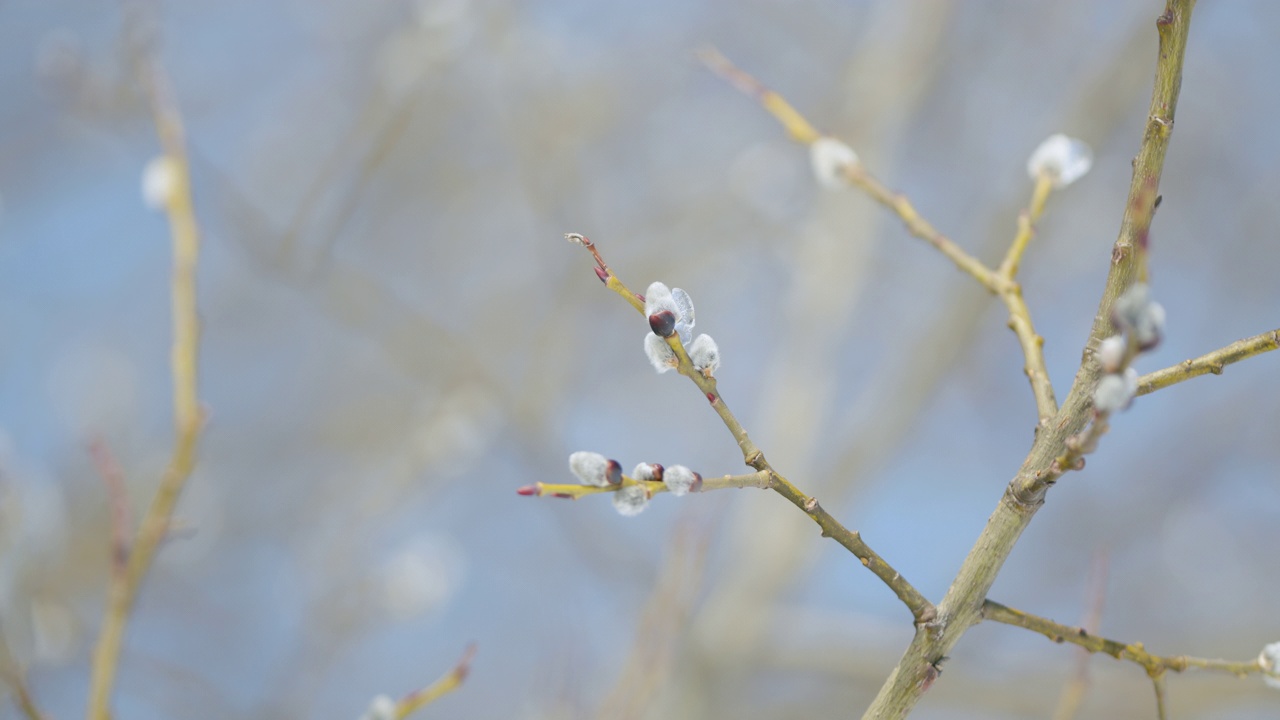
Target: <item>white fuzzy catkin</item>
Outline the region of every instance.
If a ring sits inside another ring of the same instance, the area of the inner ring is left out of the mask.
[[[1110,374],[1103,377],[1095,388],[1094,399],[1094,409],[1100,413],[1109,413],[1125,409],[1129,406],[1136,394],[1138,377],[1135,368],[1129,367],[1121,374]]]
[[[698,479],[698,475],[683,465],[674,465],[665,470],[663,478],[664,483],[673,496],[683,496],[691,491]]]
[[[576,451],[569,456],[569,466],[572,473],[580,479],[583,484],[588,485],[602,487],[609,485],[609,473],[612,462],[599,453],[587,451]]]
[[[1160,342],[1163,331],[1166,315],[1164,308],[1158,303],[1150,299],[1150,287],[1144,283],[1136,283],[1123,293],[1116,301],[1113,307],[1113,322],[1122,329],[1133,333],[1140,349],[1149,349]]]
[[[650,362],[658,373],[664,373],[678,366],[678,358],[666,340],[651,332],[645,336],[645,352]]]
[[[688,349],[690,360],[696,370],[700,371],[709,376],[713,374],[719,368],[721,360],[720,353],[715,342],[709,335],[701,334],[692,342]]]
[[[167,207],[177,190],[178,181],[178,170],[177,163],[167,155],[161,155],[150,160],[144,168],[141,183],[141,193],[145,205],[152,210],[163,210]]]
[[[624,516],[636,516],[646,508],[649,500],[648,492],[644,487],[637,485],[628,485],[616,491],[613,496],[613,504],[618,513]]]
[[[1123,363],[1128,344],[1122,335],[1114,335],[1101,341],[1098,349],[1097,356],[1103,371],[1107,373],[1115,373]]]
[[[679,309],[674,299],[672,291],[662,282],[653,282],[646,291],[644,312],[647,317],[663,311],[670,311],[679,319]]]
[[[651,463],[641,462],[635,466],[632,476],[633,479],[641,481],[652,481],[658,479],[657,466]]]
[[[857,164],[859,160],[855,151],[842,141],[829,137],[821,137],[810,144],[810,157],[812,170],[817,180],[825,188],[839,188],[845,186],[844,172],[849,167]]]
[[[1280,689],[1280,642],[1276,642],[1266,645],[1262,650],[1258,659],[1259,664],[1266,673],[1264,680],[1268,686],[1276,689]]]
[[[366,711],[361,715],[359,720],[394,720],[397,715],[398,705],[396,701],[386,695],[377,695],[371,701]]]
[[[1052,179],[1054,187],[1058,189],[1064,188],[1082,177],[1091,169],[1093,158],[1092,150],[1084,141],[1061,134],[1054,134],[1045,140],[1037,147],[1028,160],[1027,169],[1028,174],[1033,180],[1044,174]]]

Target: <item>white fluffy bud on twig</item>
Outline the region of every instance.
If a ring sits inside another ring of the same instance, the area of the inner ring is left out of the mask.
[[[673,496],[682,496],[690,492],[697,492],[701,487],[702,479],[699,474],[682,465],[675,465],[665,470],[663,477],[664,483]]]
[[[636,516],[645,509],[649,501],[649,494],[647,489],[640,485],[628,485],[615,492],[613,496],[613,504],[616,510],[623,516]]]
[[[676,331],[676,324],[679,320],[679,309],[670,290],[664,283],[654,282],[648,288],[645,295],[645,303],[644,312],[648,319],[653,332],[662,337],[668,337]]]
[[[386,695],[377,695],[371,701],[365,712],[361,715],[359,720],[395,720],[398,712],[398,703],[394,700]]]
[[[1083,176],[1091,169],[1093,157],[1092,150],[1084,141],[1061,134],[1054,134],[1042,142],[1035,150],[1028,160],[1027,169],[1028,174],[1033,180],[1042,175],[1050,177],[1055,188],[1060,189],[1069,185]]]
[[[859,160],[855,151],[842,141],[829,137],[821,137],[810,144],[810,159],[813,172],[820,185],[829,188],[839,188],[845,185],[844,174],[848,168],[857,164]]]
[[[145,205],[152,210],[163,210],[168,206],[177,190],[179,170],[176,162],[166,154],[151,159],[146,165],[143,172],[141,184],[141,192]]]
[[[1135,368],[1129,367],[1121,374],[1108,374],[1099,381],[1094,393],[1094,410],[1099,413],[1109,413],[1125,409],[1129,406],[1136,394],[1138,387],[1138,376]]]
[[[608,459],[598,453],[586,451],[579,451],[571,454],[569,458],[569,465],[571,472],[581,480],[583,484],[600,487],[618,484],[621,480],[621,466],[617,461]]]
[[[692,330],[695,325],[695,315],[693,303],[688,293],[680,288],[673,288],[671,292],[672,298],[677,308],[677,320],[675,329],[683,344],[688,345],[692,338]]]
[[[639,481],[660,481],[663,479],[665,470],[661,464],[641,462],[634,467],[632,478]]]
[[[651,332],[646,335],[645,342],[645,352],[651,363],[659,374],[678,367],[678,359],[675,353],[666,340]]]
[[[1268,686],[1280,690],[1280,642],[1275,642],[1267,645],[1262,649],[1258,659],[1259,665],[1265,673],[1264,680]]]
[[[1122,330],[1132,332],[1140,349],[1148,350],[1156,346],[1162,337],[1166,314],[1163,307],[1150,299],[1150,287],[1144,283],[1136,283],[1123,293],[1116,301],[1113,307],[1113,323]]]
[[[1124,361],[1124,357],[1127,349],[1127,343],[1123,335],[1114,335],[1101,341],[1098,349],[1097,356],[1103,371],[1107,373],[1116,373]]]
[[[690,360],[694,368],[710,378],[720,365],[721,360],[718,347],[713,339],[709,335],[701,334],[692,343],[688,349]]]

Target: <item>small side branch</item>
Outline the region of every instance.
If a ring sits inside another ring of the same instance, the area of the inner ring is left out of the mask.
[[[727,476],[720,481],[726,487],[761,486],[774,490],[808,515],[822,530],[823,536],[833,538],[852,553],[893,591],[910,611],[918,625],[932,621],[937,613],[934,606],[897,571],[867,545],[856,531],[849,530],[822,508],[817,499],[804,493],[783,476],[775,471],[728,406],[719,392],[715,378],[695,368],[678,335],[673,334],[665,339],[676,358],[675,369],[696,385],[729,430],[740,448],[745,463],[756,470],[755,474],[743,476]],[[620,295],[640,313],[644,314],[644,299],[630,290],[607,266],[594,242],[582,235],[572,233],[565,235],[567,239],[588,249],[596,260],[596,274],[607,287]],[[553,494],[573,498],[611,489],[569,485],[553,486],[540,483],[520,489],[519,493],[528,495]],[[662,484],[644,481],[645,486],[656,489]],[[621,485],[634,484],[639,482],[626,477]],[[703,481],[705,490],[708,482],[715,483],[715,479]]]
[[[132,524],[123,472],[105,440],[101,438],[95,438],[90,445],[90,453],[94,464],[106,487],[110,511],[110,523],[112,546],[112,572],[116,575],[123,574],[127,566],[129,551],[129,535]]]
[[[110,704],[128,617],[157,550],[168,531],[172,514],[184,485],[193,470],[202,417],[198,397],[199,320],[196,289],[196,274],[200,240],[194,210],[182,122],[161,69],[153,62],[144,64],[156,127],[163,153],[173,169],[173,186],[163,202],[172,235],[173,265],[171,288],[173,339],[171,362],[173,380],[175,440],[171,458],[131,547],[123,572],[112,573],[106,609],[92,661],[87,717],[91,720],[108,720]]]
[[[603,493],[610,493],[631,485],[640,485],[646,488],[650,496],[670,491],[662,481],[638,480],[624,475],[620,484],[613,486],[598,486],[578,484],[559,484],[538,482],[518,489],[518,494],[530,496],[544,496],[575,500],[585,496]],[[766,470],[740,475],[725,475],[720,477],[704,478],[696,492],[706,492],[725,489],[750,488],[767,489],[771,487],[771,476]]]
[[[1042,213],[1048,196],[1053,188],[1053,179],[1045,174],[1037,177],[1031,202],[1019,219],[1018,231],[999,269],[993,269],[966,251],[923,218],[905,195],[892,191],[866,169],[861,162],[853,161],[840,166],[837,176],[848,185],[859,189],[874,200],[894,212],[912,235],[930,244],[957,267],[1001,299],[1010,314],[1008,324],[1018,338],[1025,360],[1025,370],[1035,398],[1039,424],[1044,425],[1057,413],[1058,405],[1047,371],[1042,348],[1044,339],[1036,333],[1020,287],[1015,278],[1022,257],[1034,233],[1034,225]],[[708,67],[741,91],[754,98],[784,126],[791,137],[802,144],[811,145],[823,137],[809,121],[780,96],[717,52],[709,49],[699,54]]]
[[[1144,395],[1192,378],[1208,374],[1220,375],[1228,365],[1280,348],[1280,328],[1238,341],[1194,359],[1190,359],[1176,365],[1149,373],[1139,378],[1137,395]]]
[[[1250,661],[1233,661],[1201,658],[1183,655],[1175,656],[1161,656],[1148,653],[1141,642],[1125,643],[1104,638],[1092,634],[1083,628],[1064,625],[1045,618],[1020,611],[987,599],[982,606],[982,619],[1020,627],[1043,635],[1055,642],[1074,644],[1092,653],[1103,653],[1117,659],[1134,663],[1144,668],[1153,678],[1167,671],[1180,672],[1195,668],[1231,674],[1242,678],[1254,674],[1269,674],[1257,658]]]
[[[429,686],[408,695],[397,704],[395,716],[398,720],[402,720],[417,710],[435,701],[460,687],[469,673],[471,663],[476,651],[475,643],[467,647],[458,663],[449,671]]]

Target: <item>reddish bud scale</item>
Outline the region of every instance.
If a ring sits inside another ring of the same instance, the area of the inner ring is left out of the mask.
[[[622,475],[622,469],[619,463],[615,460],[609,460],[608,467],[606,474],[606,480],[611,485],[618,485],[621,483]]]
[[[649,316],[649,323],[652,331],[657,335],[664,338],[669,337],[675,332],[675,327],[677,320],[675,313],[668,310],[664,310]]]
[[[596,276],[601,280],[602,284],[603,283],[607,284],[609,275],[609,272],[598,266],[594,268]]]
[[[536,496],[540,495],[540,488],[534,485],[526,485],[517,489],[517,494],[523,496]]]
[[[574,496],[572,494],[566,493],[557,492],[552,494],[552,498],[553,497],[564,499],[574,499]]]
[[[700,492],[703,484],[703,479],[700,474],[695,472],[694,475],[694,481],[689,491],[695,493]]]
[[[706,393],[706,397],[710,404],[715,404],[717,398],[715,394],[710,392]]]

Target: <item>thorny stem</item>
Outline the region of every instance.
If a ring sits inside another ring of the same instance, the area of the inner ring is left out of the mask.
[[[933,620],[935,612],[934,606],[899,573],[861,539],[860,534],[845,527],[821,507],[817,499],[806,494],[774,470],[720,395],[715,379],[695,370],[678,336],[672,335],[666,339],[678,358],[677,371],[694,382],[731,432],[741,451],[746,464],[767,475],[769,487],[806,513],[821,528],[823,537],[831,537],[853,554],[891,589],[910,611],[918,626]],[[601,278],[607,286],[629,301],[643,315],[643,302],[605,266],[593,242],[581,235],[571,232],[566,238],[589,249],[596,259],[598,267],[606,274]]]
[[[1176,365],[1146,374],[1138,379],[1138,395],[1145,395],[1195,377],[1208,374],[1220,375],[1226,366],[1268,351],[1276,350],[1280,345],[1280,328],[1238,341],[1194,359],[1190,359]]]
[[[1193,668],[1226,673],[1242,678],[1252,674],[1269,674],[1257,658],[1249,661],[1233,661],[1201,658],[1183,655],[1173,656],[1160,656],[1149,653],[1141,642],[1125,643],[1097,636],[1080,627],[1069,626],[988,600],[983,603],[981,619],[1019,627],[1038,633],[1057,643],[1068,643],[1078,646],[1091,653],[1100,653],[1139,665],[1153,677],[1168,671],[1180,673]]]
[[[196,275],[199,247],[199,232],[194,212],[182,124],[162,70],[151,62],[147,66],[155,121],[163,152],[175,168],[175,186],[166,201],[173,245],[172,306],[174,340],[171,355],[176,437],[170,462],[134,540],[123,572],[112,573],[105,614],[93,657],[87,713],[88,720],[107,720],[127,619],[155,554],[168,529],[172,513],[184,485],[193,470],[202,414],[199,406],[197,376],[199,340],[199,321],[196,292]]]

